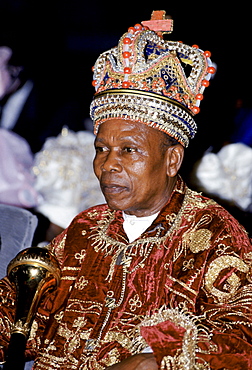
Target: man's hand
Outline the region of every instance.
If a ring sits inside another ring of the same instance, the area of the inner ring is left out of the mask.
[[[151,353],[141,353],[130,357],[117,364],[114,365],[106,368],[108,370],[158,370],[158,366],[155,359],[154,355]]]

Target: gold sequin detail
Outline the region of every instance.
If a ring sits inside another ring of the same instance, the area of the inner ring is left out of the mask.
[[[190,250],[194,253],[199,253],[199,252],[210,248],[211,244],[211,238],[212,234],[210,230],[206,229],[200,229],[191,233],[190,236],[189,246]]]

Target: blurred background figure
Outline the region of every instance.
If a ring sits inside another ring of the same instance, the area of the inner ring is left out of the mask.
[[[45,143],[41,151],[36,154],[34,163],[35,185],[35,190],[41,195],[42,199],[40,203],[36,208],[36,214],[39,219],[39,226],[35,234],[34,243],[47,242],[57,235],[68,226],[74,217],[80,212],[92,206],[105,202],[103,195],[100,189],[99,183],[93,172],[93,159],[95,154],[94,143],[94,135],[87,131],[74,132],[64,127],[61,134],[54,138],[48,138]]]
[[[37,217],[30,211],[40,203],[40,194],[34,189],[35,181],[35,176],[32,171],[33,165],[33,156],[29,145],[25,139],[13,132],[0,127],[0,279],[6,275],[6,268],[11,259],[14,258],[19,251],[32,245],[33,236],[38,223]]]
[[[12,51],[9,47],[5,46],[0,46],[0,99],[3,99],[3,97],[7,96],[11,93],[16,91],[20,85],[21,84],[21,80],[19,77],[21,72],[23,68],[22,66],[16,66],[9,64],[12,55]]]
[[[2,128],[0,128],[0,203],[28,209],[35,207],[39,204],[40,194],[34,189],[35,181],[35,176],[32,172],[33,164],[33,156],[29,145],[25,139],[15,133]]]
[[[248,233],[252,236],[252,148],[240,141],[235,143],[229,143],[225,145],[216,153],[210,150],[205,152],[201,159],[195,165],[191,176],[191,180],[195,188],[214,199],[226,208],[229,212],[235,216],[246,229]]]
[[[66,97],[61,97],[60,90],[53,79],[45,89],[34,77],[30,71],[26,59],[30,57],[26,54],[26,50],[11,43],[6,40],[6,45],[0,45],[0,127],[15,132],[26,140],[30,146],[32,152],[35,153],[41,149],[47,137],[57,136],[65,125],[75,131],[84,130],[83,115],[81,107],[77,100],[71,100]]]

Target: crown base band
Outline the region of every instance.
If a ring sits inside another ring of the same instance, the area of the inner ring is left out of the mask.
[[[134,89],[107,89],[109,90],[101,91],[94,95],[94,99],[96,99],[104,95],[110,94],[125,95],[130,95],[142,97],[151,98],[157,100],[158,100],[169,103],[178,107],[182,109],[186,112],[191,116],[193,116],[192,111],[182,104],[174,100],[156,93],[145,91]]]
[[[179,106],[174,104],[167,100],[156,99],[156,94],[138,94],[137,92],[134,94],[128,94],[128,90],[120,90],[116,95],[117,89],[110,91],[106,89],[106,92],[97,94],[91,104],[90,115],[95,124],[94,129],[96,135],[100,124],[108,120],[115,119],[126,119],[146,124],[149,126],[164,132],[174,138],[184,146],[187,147],[189,143],[189,138],[194,138],[197,128],[194,118]]]

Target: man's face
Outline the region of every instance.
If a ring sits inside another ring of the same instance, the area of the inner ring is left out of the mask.
[[[157,130],[140,123],[136,123],[130,120],[114,119],[102,123],[100,127],[95,141],[96,155],[94,162],[94,170],[97,177],[99,179],[102,191],[110,208],[117,210],[122,210],[129,214],[134,214],[139,217],[153,214],[159,211],[165,204],[169,198],[175,180],[167,175],[167,166],[169,166],[166,151],[161,150],[161,143],[163,139],[163,134]]]

